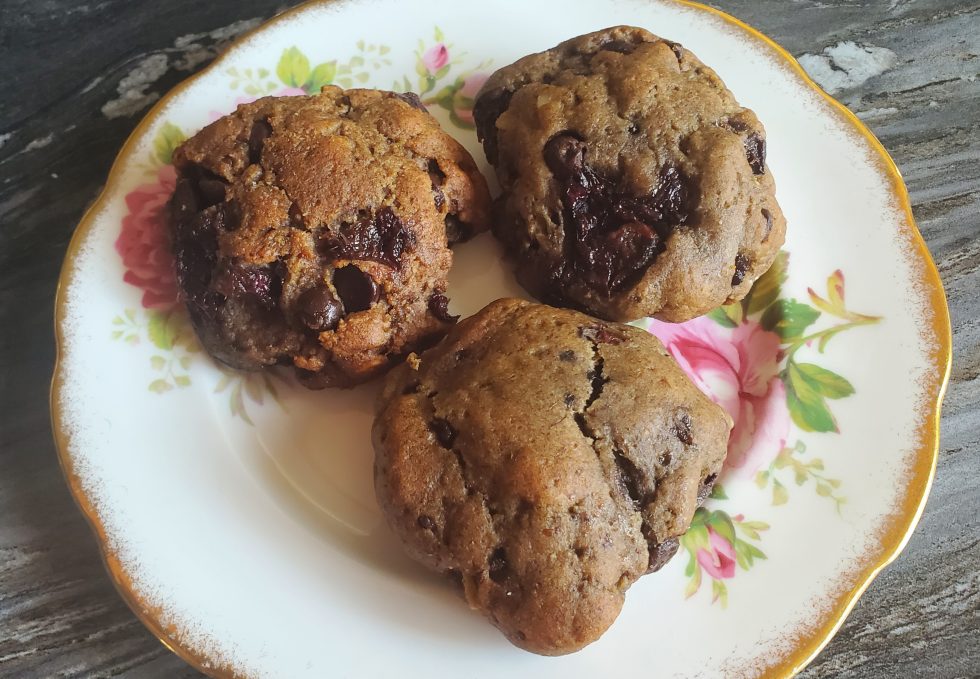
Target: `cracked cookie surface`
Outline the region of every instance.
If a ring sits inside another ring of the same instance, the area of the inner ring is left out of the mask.
[[[259,99],[216,121],[180,146],[173,155],[179,181],[171,204],[171,223],[178,282],[201,342],[214,357],[235,368],[254,369],[275,364],[294,365],[303,382],[310,387],[355,385],[383,371],[398,357],[437,341],[456,320],[448,314],[445,292],[452,255],[448,245],[488,227],[489,193],[470,155],[436,123],[414,95],[327,87],[318,96]]]
[[[531,293],[548,303],[584,309],[603,318],[627,321],[650,315],[678,323],[744,297],[754,281],[768,269],[784,240],[786,223],[775,197],[774,181],[766,163],[765,129],[751,110],[741,107],[717,75],[685,48],[639,28],[620,26],[574,38],[542,53],[530,55],[494,73],[479,92],[473,109],[478,134],[503,190],[495,205],[494,232],[517,259],[518,278]]]
[[[483,612],[516,646],[551,656],[576,651],[598,638],[619,614],[627,588],[645,573],[658,569],[673,555],[698,505],[704,501],[723,464],[731,420],[690,382],[656,338],[639,328],[599,321],[582,313],[504,298],[459,323],[440,344],[396,368],[386,379],[373,429],[376,493],[387,520],[413,559],[460,582],[469,605]]]

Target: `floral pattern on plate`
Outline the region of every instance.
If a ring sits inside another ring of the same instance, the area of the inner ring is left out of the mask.
[[[800,359],[798,354],[823,354],[831,339],[844,332],[881,321],[880,317],[854,312],[845,306],[845,275],[838,269],[827,278],[825,297],[808,287],[809,304],[782,294],[790,266],[790,253],[783,251],[745,299],[679,325],[648,319],[636,323],[659,337],[690,378],[731,416],[734,422],[724,472],[706,507],[699,509],[680,546],[687,554],[685,597],[693,597],[706,577],[711,580],[712,603],[728,606],[728,581],[767,557],[756,544],[770,525],[713,507],[727,498],[725,487],[750,482],[759,490],[770,490],[772,506],[786,504],[790,486],[812,485],[816,494],[833,502],[838,514],[846,502],[839,480],[826,474],[824,459],[807,455],[807,445],[798,437],[805,433],[840,433],[828,401],[851,397],[855,390],[846,378],[813,362]],[[147,340],[155,348],[149,362],[156,375],[147,387],[158,395],[192,385],[188,369],[202,350],[183,307],[179,305],[166,222],[166,204],[176,185],[171,153],[188,135],[168,121],[159,128],[144,170],[156,179],[133,188],[125,197],[127,209],[115,247],[126,269],[122,280],[142,290],[142,310],[129,308],[112,320],[112,338],[132,344]],[[324,85],[335,83],[346,87],[370,82],[370,70],[391,63],[389,47],[357,42],[358,53],[344,62],[332,60],[314,65],[297,46],[284,49],[274,69],[227,69],[232,94],[240,88],[247,96],[234,98],[235,106],[263,95],[290,96],[316,92]],[[417,88],[406,77],[394,87],[420,93],[426,105],[444,109],[455,126],[471,131],[473,98],[486,79],[489,60],[464,69],[466,52],[458,51],[437,26],[431,44],[420,40],[414,54]],[[213,392],[227,394],[230,414],[253,426],[249,407],[261,407],[270,400],[282,407],[276,385],[284,379],[278,372],[242,373],[219,367],[222,374]]]

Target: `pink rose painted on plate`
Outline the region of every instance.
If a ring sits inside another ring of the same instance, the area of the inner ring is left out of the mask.
[[[439,43],[424,52],[421,57],[422,63],[427,71],[433,75],[448,64],[449,60],[449,51],[445,44]]]
[[[121,232],[115,243],[115,248],[122,258],[126,271],[123,278],[126,282],[143,290],[142,304],[144,308],[166,309],[172,307],[177,300],[177,289],[166,221],[166,205],[175,188],[176,175],[172,165],[164,165],[158,170],[156,183],[139,185],[124,197],[129,213],[123,218]]]
[[[735,423],[730,438],[726,467],[747,478],[772,461],[784,447],[789,433],[790,419],[784,386],[779,377],[780,336],[764,329],[755,321],[749,320],[733,329],[722,327],[706,316],[681,324],[672,324],[651,320],[649,330],[664,342],[666,348],[699,388],[729,413]]]
[[[453,101],[453,106],[456,116],[462,121],[470,125],[474,125],[474,120],[472,111],[474,102],[477,94],[489,76],[485,73],[474,73],[466,78],[463,83],[461,88],[454,94]]]
[[[731,543],[709,526],[707,530],[709,539],[709,547],[698,549],[696,560],[703,570],[716,580],[729,579],[735,576],[736,558],[735,549]]]

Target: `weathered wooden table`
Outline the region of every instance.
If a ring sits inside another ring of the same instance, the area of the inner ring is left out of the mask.
[[[0,19],[0,315],[0,675],[13,677],[98,676],[180,677],[198,675],[159,644],[129,612],[104,573],[96,545],[60,474],[49,428],[47,394],[53,359],[52,306],[56,279],[70,235],[84,208],[97,194],[114,156],[147,107],[176,83],[207,64],[230,40],[281,9],[280,0],[149,1],[1,0]],[[939,469],[926,512],[905,553],[874,582],[835,639],[803,676],[812,677],[980,677],[980,306],[980,0],[725,0],[712,3],[759,28],[796,55],[817,79],[867,123],[893,155],[908,182],[917,220],[942,274],[952,311],[955,351],[952,379],[946,401]]]

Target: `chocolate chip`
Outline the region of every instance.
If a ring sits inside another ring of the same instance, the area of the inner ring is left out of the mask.
[[[571,406],[575,401],[576,400],[574,395],[572,394],[566,394],[564,397],[564,402],[566,406]]]
[[[604,51],[610,51],[625,54],[631,54],[636,48],[638,44],[620,39],[615,39],[603,44],[600,49]]]
[[[426,515],[420,515],[417,520],[417,524],[424,530],[432,530],[435,528],[435,524],[432,518]]]
[[[454,355],[454,359],[457,363],[466,359],[470,357],[470,352],[464,348],[460,350],[456,351]]]
[[[731,283],[733,288],[740,285],[743,281],[750,265],[750,259],[745,255],[740,253],[736,256],[735,263],[735,271]]]
[[[576,133],[564,132],[553,137],[546,144],[543,150],[544,159],[549,169],[560,179],[568,179],[580,174],[584,168],[584,160],[586,145]]]
[[[451,449],[458,433],[447,420],[440,418],[435,418],[430,424],[430,429],[435,435],[440,444],[447,449]]]
[[[754,175],[761,175],[765,173],[766,150],[765,140],[760,135],[753,133],[746,138],[744,143],[748,162],[752,170]]]
[[[321,249],[334,258],[353,259],[375,261],[396,269],[400,267],[402,254],[414,243],[414,239],[401,220],[390,207],[383,207],[372,214],[363,213],[355,223],[342,223],[338,234],[327,235],[321,244]]]
[[[770,233],[773,225],[773,220],[771,212],[767,208],[762,208],[761,212],[766,222],[765,230],[765,234],[762,240],[765,241]]]
[[[248,143],[248,156],[250,164],[259,164],[261,159],[261,154],[267,139],[272,134],[272,129],[270,123],[266,120],[259,120],[254,122],[250,132]]]
[[[403,388],[402,394],[407,395],[417,393],[419,393],[421,385],[419,381],[415,381],[407,385]]]
[[[297,301],[298,316],[301,322],[308,328],[318,332],[335,328],[343,315],[343,308],[328,286],[322,284],[311,288],[302,293]]]
[[[486,93],[480,92],[475,102],[473,114],[479,140],[483,143],[485,152],[488,160],[491,164],[497,164],[497,137],[496,122],[500,115],[508,108],[514,92],[503,87]]]
[[[406,92],[402,93],[393,93],[396,98],[400,99],[414,108],[424,111],[427,111],[427,109],[418,95],[413,92]]]
[[[352,265],[348,265],[334,271],[333,278],[333,285],[342,302],[347,313],[352,313],[367,310],[380,298],[380,292],[378,286],[369,274]]]
[[[509,568],[506,553],[503,547],[498,547],[491,555],[488,564],[489,577],[494,582],[500,584],[507,580],[509,573]]]
[[[679,542],[677,538],[672,538],[658,543],[648,544],[649,556],[647,573],[651,573],[660,569],[669,562],[672,557],[677,553],[679,546]]]
[[[570,362],[574,360],[575,356],[575,352],[572,350],[563,350],[559,355],[559,360],[566,362]]]
[[[444,294],[438,293],[430,297],[428,304],[429,311],[440,320],[445,322],[454,323],[459,319],[459,315],[453,315],[448,312],[448,306],[449,300]]]
[[[674,430],[677,437],[684,445],[690,445],[694,442],[691,430],[692,424],[691,418],[687,412],[681,412],[676,417],[674,423]]]
[[[639,125],[635,122],[630,122],[627,128],[628,133],[635,136],[639,134],[641,129]]]

